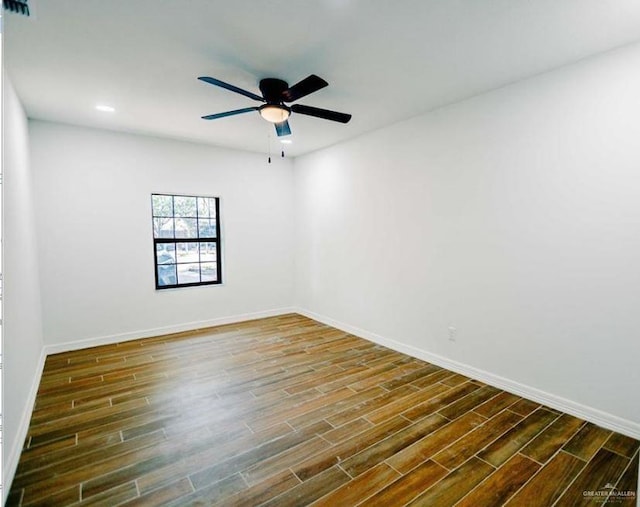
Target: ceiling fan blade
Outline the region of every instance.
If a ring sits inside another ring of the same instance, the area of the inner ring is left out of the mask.
[[[287,120],[283,122],[274,124],[278,138],[279,137],[291,135],[291,132],[289,124]]]
[[[258,107],[251,107],[235,110],[214,114],[203,116],[202,119],[211,120],[240,114],[252,111],[255,111],[259,109]]]
[[[298,113],[311,116],[342,123],[348,123],[353,115],[309,106],[298,104],[290,106],[292,111]]]
[[[328,86],[328,83],[323,79],[316,75],[312,74],[289,88],[282,93],[282,100],[285,102],[292,102]]]
[[[245,96],[258,101],[263,102],[265,101],[263,97],[248,91],[242,89],[214,78],[208,77],[198,77],[199,80],[203,81],[208,83],[234,92]]]

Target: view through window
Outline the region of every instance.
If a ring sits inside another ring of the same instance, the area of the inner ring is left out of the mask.
[[[159,194],[152,194],[152,210],[156,289],[160,289],[213,284],[220,284],[222,280],[221,271],[219,204],[219,198],[213,197]]]

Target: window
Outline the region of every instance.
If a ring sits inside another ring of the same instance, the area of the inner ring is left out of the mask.
[[[160,289],[215,284],[220,284],[222,280],[221,271],[219,198],[194,196],[157,194],[152,194],[152,210],[156,289]]]

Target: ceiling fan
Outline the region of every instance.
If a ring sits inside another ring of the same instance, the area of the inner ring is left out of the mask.
[[[286,105],[328,86],[328,82],[313,74],[290,87],[287,82],[276,78],[264,78],[259,83],[259,88],[263,96],[261,96],[211,77],[199,77],[198,79],[205,82],[234,92],[264,103],[260,106],[250,107],[214,114],[203,116],[206,121],[245,113],[253,111],[258,111],[262,118],[274,124],[278,137],[291,135],[291,130],[287,120],[292,112],[343,123],[350,121],[352,115],[300,104]]]

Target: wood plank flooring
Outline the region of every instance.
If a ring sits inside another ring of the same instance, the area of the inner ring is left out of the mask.
[[[382,347],[295,314],[48,356],[29,430],[7,505],[24,506],[208,505],[225,506],[400,506],[461,507],[602,505],[607,492],[614,492],[607,504],[633,507],[637,490],[639,442],[477,381]]]

